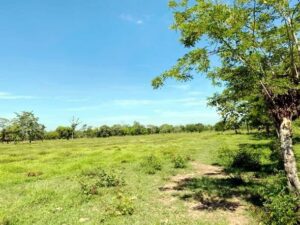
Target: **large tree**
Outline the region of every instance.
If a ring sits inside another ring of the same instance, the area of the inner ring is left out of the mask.
[[[16,127],[20,136],[22,140],[27,140],[31,143],[34,140],[39,140],[44,138],[45,126],[39,123],[39,118],[34,115],[33,112],[24,112],[20,113],[16,113],[16,118],[13,120],[12,127]]]
[[[300,183],[298,178],[295,158],[292,143],[292,121],[299,117],[300,111],[300,44],[298,39],[300,28],[300,1],[279,0],[234,0],[230,1],[220,0],[185,0],[177,1],[171,0],[169,5],[174,11],[174,19],[173,29],[180,31],[180,40],[183,45],[190,50],[183,57],[179,59],[176,65],[153,80],[153,86],[157,88],[163,85],[167,78],[174,78],[181,81],[189,81],[196,73],[204,73],[215,82],[221,81],[226,90],[230,90],[236,98],[243,99],[251,93],[263,97],[265,105],[279,133],[284,160],[284,165],[290,189],[300,194]],[[211,55],[215,55],[214,60],[219,59],[221,64],[211,63]]]

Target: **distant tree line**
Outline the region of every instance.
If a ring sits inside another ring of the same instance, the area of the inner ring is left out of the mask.
[[[58,126],[54,131],[46,131],[44,125],[39,122],[39,118],[35,116],[33,112],[22,112],[20,113],[16,113],[14,118],[10,120],[4,118],[0,118],[0,141],[3,143],[18,142],[22,142],[26,141],[31,142],[37,140],[71,139],[78,138],[102,138],[114,136],[127,136],[157,134],[177,133],[186,132],[201,132],[207,130],[212,130],[215,128],[210,125],[205,125],[200,123],[183,125],[176,125],[164,124],[160,126],[152,125],[143,125],[138,122],[135,122],[131,125],[122,125],[118,124],[110,126],[104,125],[97,127],[87,126],[85,124],[78,128],[81,123],[77,118],[73,117],[69,126]]]
[[[143,125],[138,122],[135,122],[131,125],[122,125],[118,124],[110,126],[104,125],[98,127],[94,127],[83,124],[79,129],[80,122],[78,118],[73,117],[68,126],[58,126],[54,131],[46,131],[44,125],[39,122],[39,118],[34,115],[33,112],[23,112],[19,113],[16,113],[14,118],[10,120],[4,118],[0,118],[0,140],[2,143],[17,142],[21,142],[26,141],[30,142],[37,140],[71,139],[78,138],[102,138],[114,136],[124,136],[145,135],[156,134],[179,133],[185,132],[190,133],[206,131],[218,131],[235,130],[237,134],[239,129],[248,130],[252,129],[265,130],[267,134],[274,129],[271,122],[266,119],[262,113],[259,117],[255,117],[251,118],[251,114],[243,114],[245,117],[233,117],[234,113],[230,114],[226,117],[223,117],[223,120],[218,122],[214,125],[205,125],[201,123],[182,125],[178,125],[164,124],[159,126],[153,125]]]
[[[83,125],[81,129],[74,131],[74,138],[104,138],[114,136],[130,136],[141,135],[158,134],[189,132],[201,132],[207,130],[213,130],[213,126],[208,125],[204,125],[200,123],[196,124],[180,125],[176,126],[168,124],[164,124],[160,126],[150,125],[146,125],[148,126],[143,125],[138,122],[135,122],[131,125],[122,125],[118,124],[110,126],[104,125],[98,127],[94,127]],[[71,139],[72,137],[73,130],[71,126],[59,126],[55,131],[45,132],[45,139]]]

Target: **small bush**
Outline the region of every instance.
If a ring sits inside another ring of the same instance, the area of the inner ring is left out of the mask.
[[[113,171],[106,171],[101,169],[98,169],[94,170],[90,170],[83,172],[83,175],[94,179],[96,180],[96,186],[101,187],[112,187],[121,186],[125,184],[123,177],[121,177]]]
[[[238,150],[233,150],[226,148],[222,148],[219,152],[219,157],[221,164],[229,169],[236,169],[250,171],[256,171],[261,169],[261,155],[259,151],[259,150],[253,148],[247,147],[243,147],[245,148],[241,148]]]
[[[89,196],[92,195],[98,195],[99,193],[99,191],[97,185],[93,182],[89,182],[85,181],[85,182],[82,181],[80,182],[82,193]]]
[[[283,192],[278,195],[274,196],[273,196],[266,201],[264,205],[265,216],[264,219],[265,224],[272,225],[295,225],[299,224],[300,220],[299,215],[297,214],[299,202],[299,198],[291,194],[290,194]]]
[[[81,189],[83,193],[83,194],[90,195],[97,195],[100,193],[99,190],[101,188],[107,188],[112,187],[123,186],[125,183],[124,178],[112,171],[108,172],[101,169],[93,169],[95,170],[90,170],[82,172],[82,174],[84,178],[80,180]]]
[[[117,196],[118,201],[116,205],[116,209],[115,210],[117,215],[133,215],[134,211],[134,206],[133,202],[134,198],[131,198],[121,193],[118,193],[118,198]]]
[[[162,164],[160,160],[156,156],[152,155],[144,159],[144,160],[141,164],[141,166],[146,173],[149,174],[155,174],[156,172],[161,170],[162,168]]]
[[[227,147],[221,147],[218,151],[218,164],[219,164],[226,167],[230,167],[230,166],[232,163],[234,156],[236,153],[237,152]]]
[[[237,153],[234,158],[231,166],[234,168],[236,168],[254,171],[258,170],[261,168],[260,155],[255,149],[247,148],[241,148]]]
[[[263,213],[262,217],[264,224],[269,225],[295,225],[300,223],[300,218],[298,214],[299,208],[300,199],[295,195],[290,193],[286,186],[287,182],[284,172],[281,172],[267,181],[264,186],[262,186],[256,189],[254,194],[257,201],[262,208]]]
[[[176,155],[178,156],[174,156],[172,160],[172,161],[174,164],[174,168],[185,168],[187,167],[187,163],[188,159],[187,157],[182,157],[184,156]]]

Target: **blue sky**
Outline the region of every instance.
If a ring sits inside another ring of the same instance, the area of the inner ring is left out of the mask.
[[[167,6],[167,0],[45,0],[31,0],[23,1],[1,0],[0,19],[0,117],[12,117],[14,112],[27,111],[33,111],[48,128],[52,129],[61,124],[68,125],[73,115],[79,117],[83,123],[95,126],[103,124],[128,123],[139,121],[144,124],[160,124],[164,123],[181,124],[200,122],[210,124],[218,121],[218,116],[214,109],[206,106],[206,98],[217,91],[205,77],[199,75],[190,83],[178,83],[171,81],[163,88],[159,90],[153,90],[151,86],[152,78],[171,67],[185,51],[178,41],[178,33],[169,29],[172,22],[172,15]]]

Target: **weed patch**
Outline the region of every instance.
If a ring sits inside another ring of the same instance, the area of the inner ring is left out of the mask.
[[[148,174],[154,174],[158,171],[162,170],[162,163],[159,159],[159,158],[153,155],[149,155],[151,156],[146,157],[141,164],[141,168]]]
[[[83,177],[79,182],[81,186],[82,193],[86,195],[98,195],[100,192],[100,188],[104,188],[117,187],[125,185],[125,181],[123,177],[113,171],[107,171],[100,169],[94,169],[92,170],[87,170],[82,172]]]
[[[174,165],[174,168],[178,169],[181,168],[185,168],[187,167],[187,163],[189,159],[189,157],[185,157],[180,155],[175,155],[174,157],[173,155],[172,161]]]

